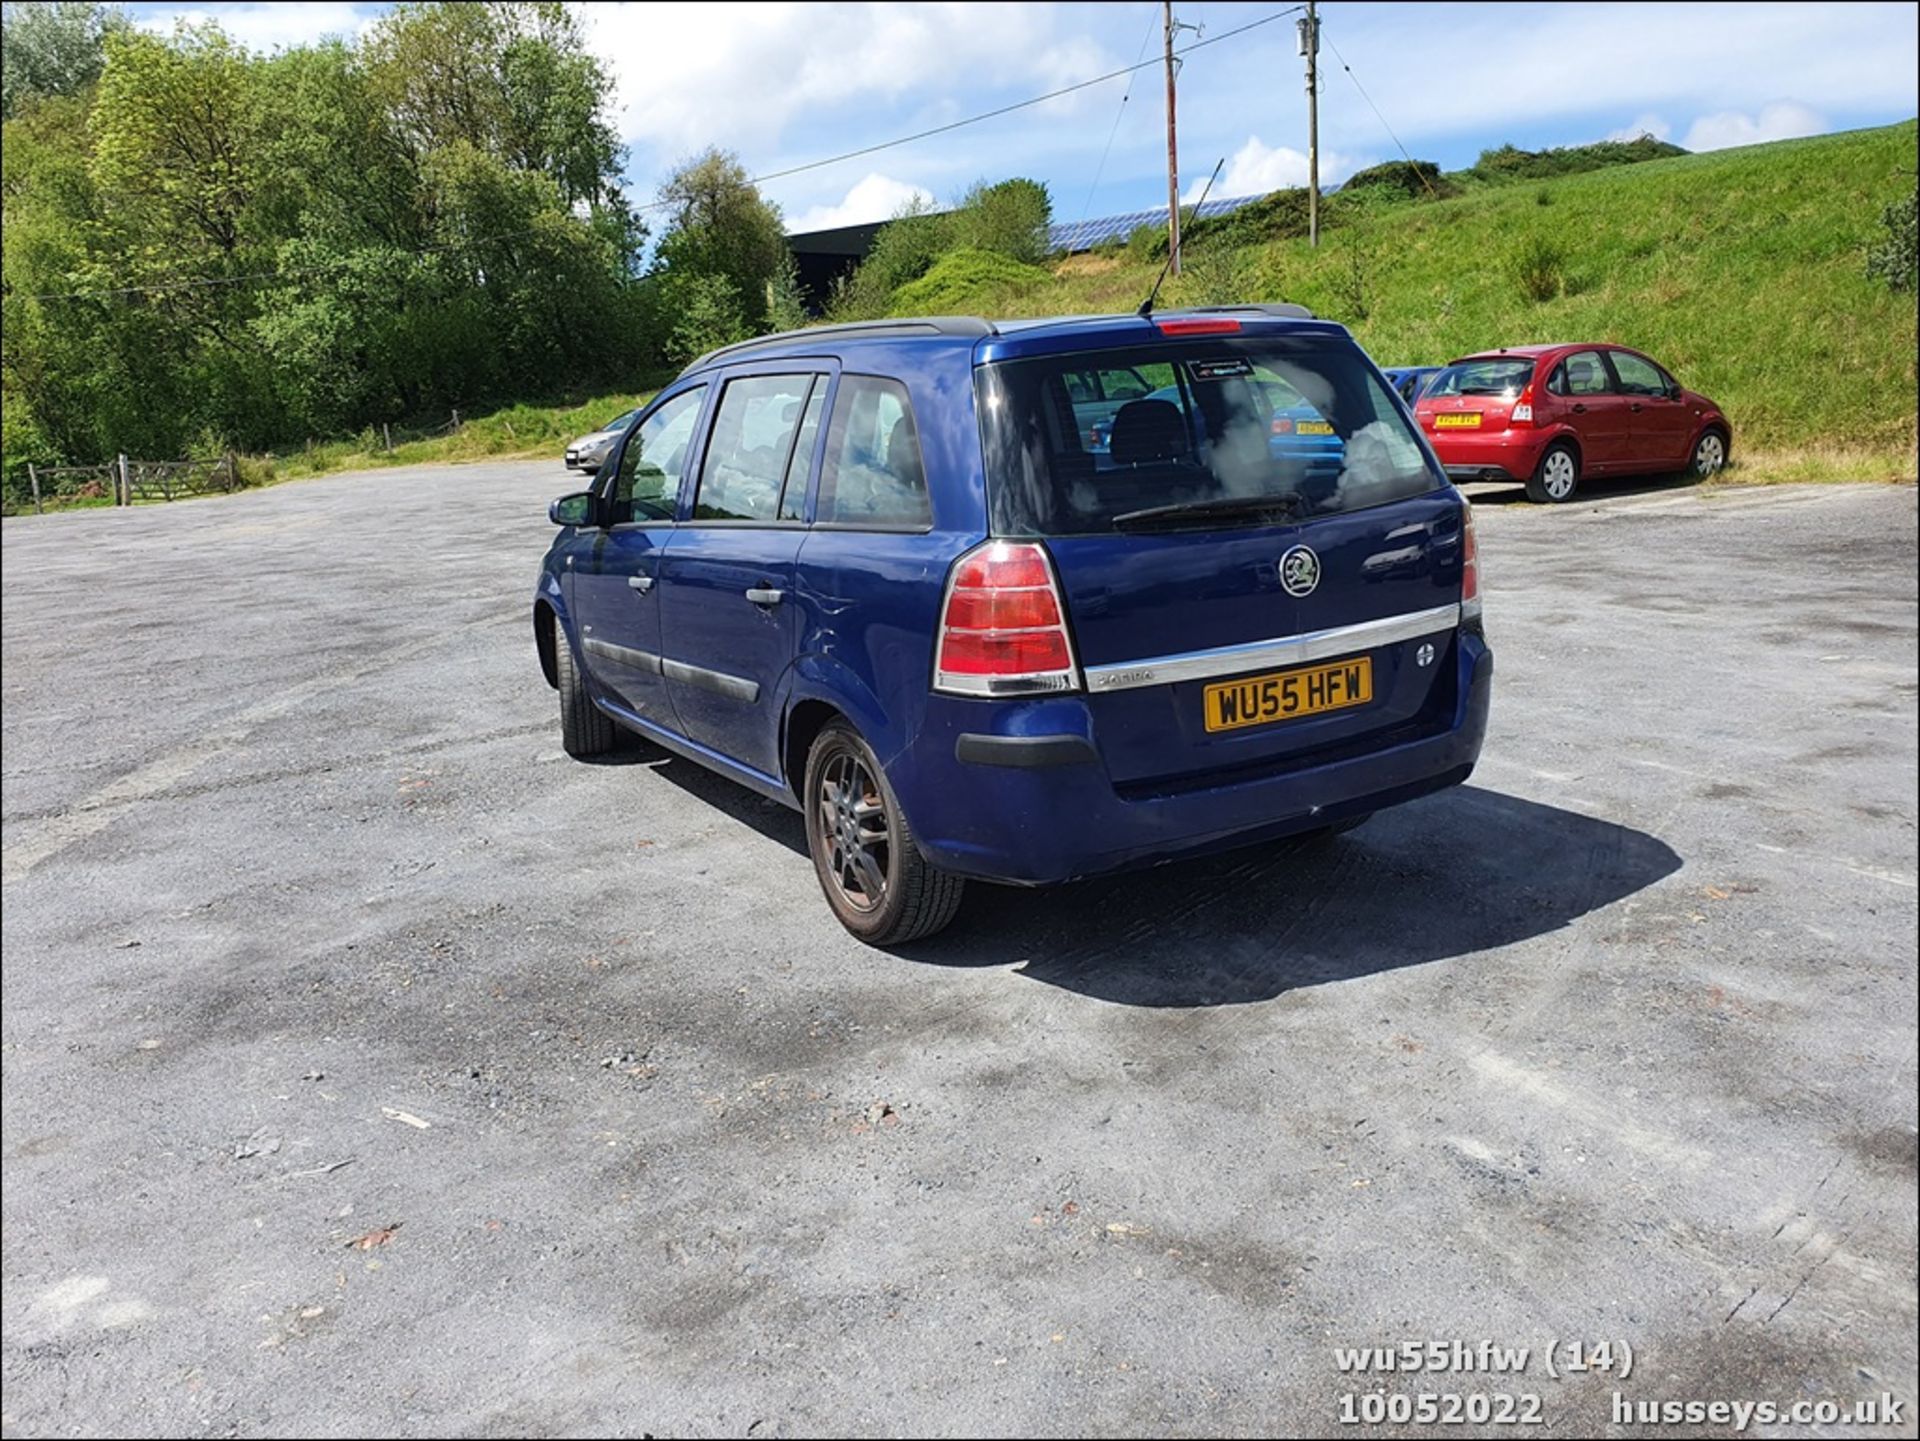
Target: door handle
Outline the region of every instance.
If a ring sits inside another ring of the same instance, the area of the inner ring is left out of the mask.
[[[1585,413],[1587,407],[1582,403],[1576,403],[1571,408],[1574,413]]]
[[[784,593],[782,589],[763,587],[748,588],[744,593],[747,599],[755,605],[766,607],[776,606],[784,599]]]
[[[650,592],[656,582],[653,576],[635,575],[629,577],[628,584],[634,590],[642,594]]]
[[[1641,412],[1643,408],[1642,404],[1638,402],[1634,402],[1631,406],[1631,411],[1635,413]]]

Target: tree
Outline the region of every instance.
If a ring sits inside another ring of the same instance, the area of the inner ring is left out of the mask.
[[[759,195],[736,156],[713,148],[674,171],[658,194],[668,216],[656,258],[656,271],[719,277],[729,283],[745,323],[756,330],[765,327],[769,304],[769,288],[791,262],[780,212]]]
[[[1015,178],[991,184],[981,180],[970,187],[950,216],[949,248],[989,251],[1030,265],[1044,262],[1049,251],[1050,197],[1044,184],[1025,178]]]
[[[0,117],[11,118],[30,96],[73,96],[98,79],[105,62],[103,43],[105,35],[129,28],[126,14],[116,7],[77,0],[60,0],[56,3],[8,3],[0,13]]]

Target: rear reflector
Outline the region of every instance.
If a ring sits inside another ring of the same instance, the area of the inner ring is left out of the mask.
[[[938,691],[975,696],[1011,696],[1053,693],[1077,689],[1079,684],[1058,587],[1044,548],[1029,542],[989,541],[960,558],[952,570],[936,648],[934,686]]]
[[[1237,333],[1242,328],[1239,320],[1226,317],[1208,317],[1204,318],[1171,318],[1157,322],[1158,328],[1163,335],[1199,335]]]

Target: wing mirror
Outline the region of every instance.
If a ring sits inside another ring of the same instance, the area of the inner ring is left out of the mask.
[[[591,524],[594,510],[594,497],[591,491],[583,491],[564,496],[551,502],[549,509],[550,520],[556,525],[577,527]]]

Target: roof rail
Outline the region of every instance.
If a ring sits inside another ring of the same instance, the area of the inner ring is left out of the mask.
[[[699,356],[682,371],[682,376],[707,367],[724,357],[735,356],[758,348],[800,340],[833,340],[851,338],[893,338],[934,335],[953,336],[977,339],[997,334],[997,329],[989,322],[978,317],[944,316],[937,317],[894,318],[809,327],[761,336],[717,348]]]
[[[1183,313],[1219,313],[1223,314],[1242,313],[1256,313],[1275,318],[1298,319],[1316,319],[1309,308],[1296,303],[1282,302],[1251,303],[1180,307]]]

